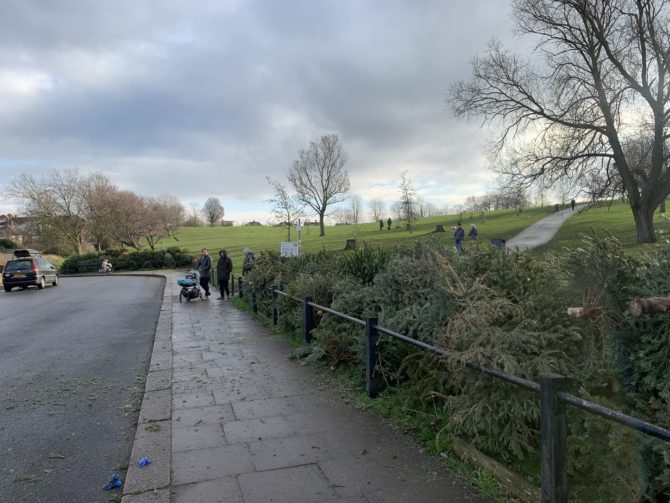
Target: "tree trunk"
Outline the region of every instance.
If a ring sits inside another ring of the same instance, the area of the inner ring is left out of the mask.
[[[320,213],[319,216],[320,231],[320,235],[319,236],[321,237],[325,235],[324,226],[324,213]]]
[[[638,206],[631,206],[636,226],[637,238],[638,243],[652,243],[656,242],[656,237],[653,219],[655,207],[653,208],[648,205],[641,204]]]

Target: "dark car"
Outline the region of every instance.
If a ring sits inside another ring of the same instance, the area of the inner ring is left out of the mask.
[[[42,290],[48,282],[54,286],[58,285],[59,277],[55,266],[46,259],[40,256],[38,251],[27,249],[22,250],[16,250],[14,254],[16,258],[8,261],[5,265],[2,274],[2,279],[4,290],[9,293],[14,287],[25,287],[33,285]]]

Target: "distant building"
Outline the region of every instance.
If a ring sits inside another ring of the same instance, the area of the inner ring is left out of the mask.
[[[262,224],[261,223],[254,220],[255,221],[251,221],[245,224],[247,226],[262,226]]]
[[[227,227],[231,226],[230,227],[234,226],[234,221],[230,220],[222,220],[221,222],[221,226]]]
[[[318,220],[308,221],[307,220],[301,225],[308,226],[319,226],[320,224]]]

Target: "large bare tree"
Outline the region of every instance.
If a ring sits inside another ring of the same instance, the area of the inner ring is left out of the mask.
[[[296,196],[289,193],[286,187],[278,181],[274,180],[270,177],[266,177],[267,182],[273,187],[274,192],[274,196],[266,201],[272,205],[273,212],[280,224],[285,226],[287,230],[287,241],[291,242],[291,228],[303,214],[303,209],[302,205]]]
[[[338,134],[323,135],[316,141],[311,142],[309,149],[300,151],[289,172],[288,179],[302,202],[313,209],[319,215],[320,229],[320,236],[324,236],[324,218],[329,207],[344,200],[350,188],[349,173],[344,167],[348,159],[348,155],[340,142]]]
[[[112,184],[110,180],[106,175],[98,173],[94,173],[87,178],[85,185],[83,185],[85,193],[84,198],[86,206],[86,226],[88,235],[98,251],[109,247],[113,239],[112,224],[112,216],[114,208],[117,203],[118,188]]]
[[[50,171],[46,176],[39,178],[24,174],[10,183],[7,190],[10,195],[22,201],[25,213],[32,221],[34,229],[44,229],[45,233],[59,236],[68,250],[77,253],[81,252],[86,239],[87,215],[86,192],[87,178],[74,169],[66,169],[61,171],[55,170]]]
[[[612,190],[624,190],[632,209],[639,243],[655,241],[653,212],[670,192],[670,176],[668,152],[670,109],[670,3],[662,0],[515,0],[513,6],[519,31],[534,38],[538,60],[534,65],[492,42],[486,55],[474,58],[472,79],[453,84],[449,98],[457,116],[482,117],[487,124],[500,127],[501,134],[491,149],[498,161],[498,170],[514,184],[525,185],[541,180],[548,184],[566,176],[602,195]],[[634,155],[640,140],[648,145],[648,156]]]
[[[178,241],[177,235],[179,230],[184,224],[186,216],[186,211],[184,207],[175,196],[167,194],[162,194],[157,197],[156,200],[160,207],[160,213],[166,237],[170,238],[171,237]]]
[[[369,201],[369,207],[371,216],[373,221],[376,222],[380,220],[385,216],[384,214],[386,210],[386,206],[384,200],[380,198],[374,198]]]
[[[204,203],[202,211],[210,227],[214,227],[215,223],[220,222],[224,215],[224,209],[220,202],[219,198],[211,197]]]

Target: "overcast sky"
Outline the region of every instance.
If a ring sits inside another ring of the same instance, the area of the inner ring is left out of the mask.
[[[513,45],[510,2],[498,0],[259,0],[3,0],[0,6],[0,188],[22,173],[40,176],[52,169],[71,167],[83,172],[105,172],[114,184],[142,195],[174,194],[187,206],[217,196],[226,209],[226,218],[242,222],[255,218],[266,222],[270,207],[263,201],[272,195],[265,176],[283,180],[298,151],[323,134],[337,133],[350,157],[347,164],[353,192],[367,200],[373,196],[396,201],[401,172],[405,169],[421,195],[441,207],[462,202],[467,195],[485,192],[492,184],[482,149],[485,140],[478,124],[456,120],[443,100],[451,82],[468,76],[471,57],[484,51],[492,36]],[[16,204],[0,194],[0,213],[16,209]]]

